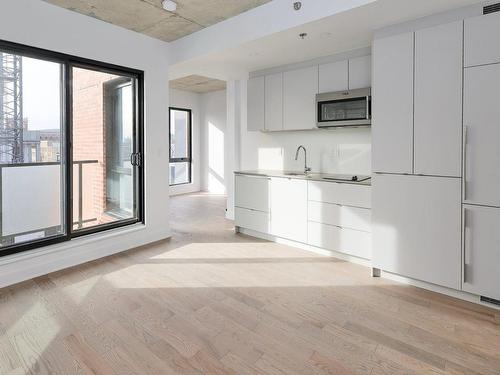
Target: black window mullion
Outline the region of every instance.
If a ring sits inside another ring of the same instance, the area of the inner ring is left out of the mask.
[[[67,236],[68,240],[71,239],[73,232],[73,168],[72,145],[72,99],[73,101],[72,92],[72,69],[70,63],[66,62],[64,65],[65,75],[64,87],[65,109],[65,115],[64,119],[65,127],[65,143],[64,147],[66,152],[65,158],[66,158],[66,216]]]

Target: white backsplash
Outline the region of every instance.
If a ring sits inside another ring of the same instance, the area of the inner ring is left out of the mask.
[[[294,160],[296,149],[300,144],[307,148],[307,161],[313,172],[330,173],[360,174],[367,175],[371,174],[371,132],[369,128],[352,128],[348,129],[329,129],[289,132],[249,132],[243,129],[241,137],[241,169],[302,170],[304,165],[304,156],[301,150],[298,161]]]

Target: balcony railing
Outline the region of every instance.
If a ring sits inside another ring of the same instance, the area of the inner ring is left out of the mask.
[[[28,238],[43,238],[62,233],[64,228],[65,214],[64,200],[61,198],[65,183],[62,171],[63,165],[58,162],[37,162],[39,163],[0,164],[0,227],[1,245],[5,246],[24,241]],[[97,221],[96,212],[94,205],[96,194],[100,192],[95,186],[95,179],[101,172],[96,168],[92,168],[91,164],[98,168],[98,160],[81,160],[73,162],[73,228],[82,228],[85,224]],[[104,194],[105,187],[103,182],[99,189]]]

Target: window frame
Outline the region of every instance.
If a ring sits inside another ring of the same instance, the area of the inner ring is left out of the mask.
[[[169,107],[169,114],[168,118],[169,124],[169,168],[171,163],[179,163],[184,162],[188,163],[188,178],[189,176],[188,182],[176,183],[172,183],[169,180],[169,186],[176,186],[187,185],[192,183],[192,110],[188,108],[174,107]],[[183,111],[188,113],[188,129],[187,134],[189,138],[188,141],[188,158],[172,158],[171,155],[171,119],[171,111]]]
[[[65,163],[64,168],[65,188],[63,192],[62,201],[65,205],[64,221],[66,228],[66,233],[62,235],[13,245],[0,249],[0,258],[10,255],[60,243],[69,242],[73,239],[84,236],[139,223],[145,225],[145,183],[144,172],[145,168],[144,145],[144,71],[68,54],[53,51],[28,45],[12,42],[0,39],[0,50],[32,58],[61,64],[61,122],[64,129],[64,139],[61,139],[61,155],[64,155]],[[73,67],[78,67],[132,77],[136,80],[136,85],[134,99],[134,152],[140,154],[140,165],[136,166],[137,170],[137,179],[136,183],[137,195],[136,218],[100,225],[93,228],[73,230],[73,169],[72,146],[72,71]]]

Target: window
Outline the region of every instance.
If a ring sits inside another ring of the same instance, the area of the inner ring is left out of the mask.
[[[66,157],[57,158],[60,142],[64,137],[66,129],[62,114],[63,80],[63,64],[32,57],[0,49],[0,211],[0,255],[4,248],[14,247],[24,243],[62,237],[67,234],[65,211],[66,203],[65,189],[66,173]],[[45,142],[50,137],[57,146],[48,148]]]
[[[169,172],[171,186],[191,183],[191,162],[192,164],[191,154],[192,116],[191,109],[169,108],[170,128],[170,174]]]
[[[6,42],[0,42],[0,256],[71,239],[86,234],[143,221],[142,114],[142,96],[143,72]]]

